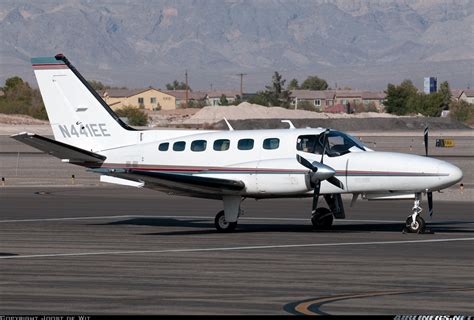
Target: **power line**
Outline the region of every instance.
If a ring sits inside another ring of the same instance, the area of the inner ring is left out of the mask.
[[[187,68],[185,71],[185,84],[186,88],[185,95],[185,105],[187,109],[188,106],[188,88],[189,90],[188,83],[188,77]]]

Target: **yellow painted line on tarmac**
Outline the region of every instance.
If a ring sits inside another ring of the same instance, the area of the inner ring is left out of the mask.
[[[474,291],[474,288],[448,288],[446,289],[418,290],[388,291],[374,292],[354,294],[338,295],[326,297],[319,298],[311,300],[304,301],[298,304],[294,308],[294,310],[299,313],[305,315],[320,315],[325,313],[321,312],[317,313],[311,310],[311,306],[316,306],[318,311],[321,305],[337,301],[354,299],[361,298],[373,297],[391,295],[411,294],[420,293],[450,292],[451,291]]]

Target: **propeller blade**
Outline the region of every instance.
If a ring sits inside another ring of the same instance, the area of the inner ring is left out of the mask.
[[[314,166],[313,165],[313,164],[306,159],[300,156],[301,155],[296,155],[296,158],[299,163],[310,170],[314,172],[317,172],[318,168]]]
[[[329,129],[326,129],[323,134],[323,149],[321,157],[320,163],[323,163],[323,158],[326,150],[327,142],[327,136],[329,132]]]
[[[429,214],[431,218],[433,214],[433,203],[432,192],[428,192],[427,195],[428,200]]]
[[[425,156],[428,157],[428,134],[429,128],[427,125],[424,130],[424,138],[425,152]]]
[[[318,180],[315,185],[313,196],[312,209],[312,214],[314,215],[316,213],[318,202],[320,190],[320,181]]]
[[[337,187],[341,189],[344,189],[344,185],[343,184],[340,180],[333,176],[329,178],[328,177],[327,181]]]

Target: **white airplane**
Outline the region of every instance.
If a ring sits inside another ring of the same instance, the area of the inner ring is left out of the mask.
[[[313,197],[311,222],[317,230],[331,228],[334,219],[345,219],[345,214],[341,194],[353,194],[351,206],[359,196],[371,200],[414,199],[414,206],[406,221],[406,231],[422,233],[425,228],[420,205],[422,194],[427,194],[430,214],[432,214],[432,192],[451,186],[462,179],[462,171],[450,163],[427,157],[408,154],[372,151],[352,136],[335,130],[319,128],[297,129],[290,123],[290,129],[260,130],[233,130],[230,126],[228,131],[182,130],[137,130],[126,125],[98,95],[64,55],[59,54],[54,57],[32,58],[34,70],[53,131],[55,140],[25,132],[11,137],[70,163],[86,167],[91,171],[101,174],[100,181],[139,188],[143,187],[178,195],[222,200],[224,209],[215,216],[215,228],[221,232],[233,231],[236,227],[241,210],[241,201],[246,199]],[[320,195],[324,198],[329,208],[317,207]],[[428,156],[428,133],[426,129],[425,134],[425,149]]]

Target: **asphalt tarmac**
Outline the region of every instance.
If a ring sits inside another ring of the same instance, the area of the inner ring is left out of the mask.
[[[337,220],[332,231],[313,231],[309,222],[311,199],[266,200],[261,201],[247,200],[243,203],[244,214],[235,233],[219,234],[214,230],[213,218],[222,207],[221,202],[168,196],[153,191],[113,187],[74,187],[64,188],[42,187],[0,188],[0,312],[7,314],[223,314],[474,314],[474,219],[472,202],[443,202],[435,200],[435,213],[431,220],[425,215],[431,234],[402,234],[403,224],[413,205],[412,201],[380,202],[358,201],[353,209],[346,203],[347,220]]]

